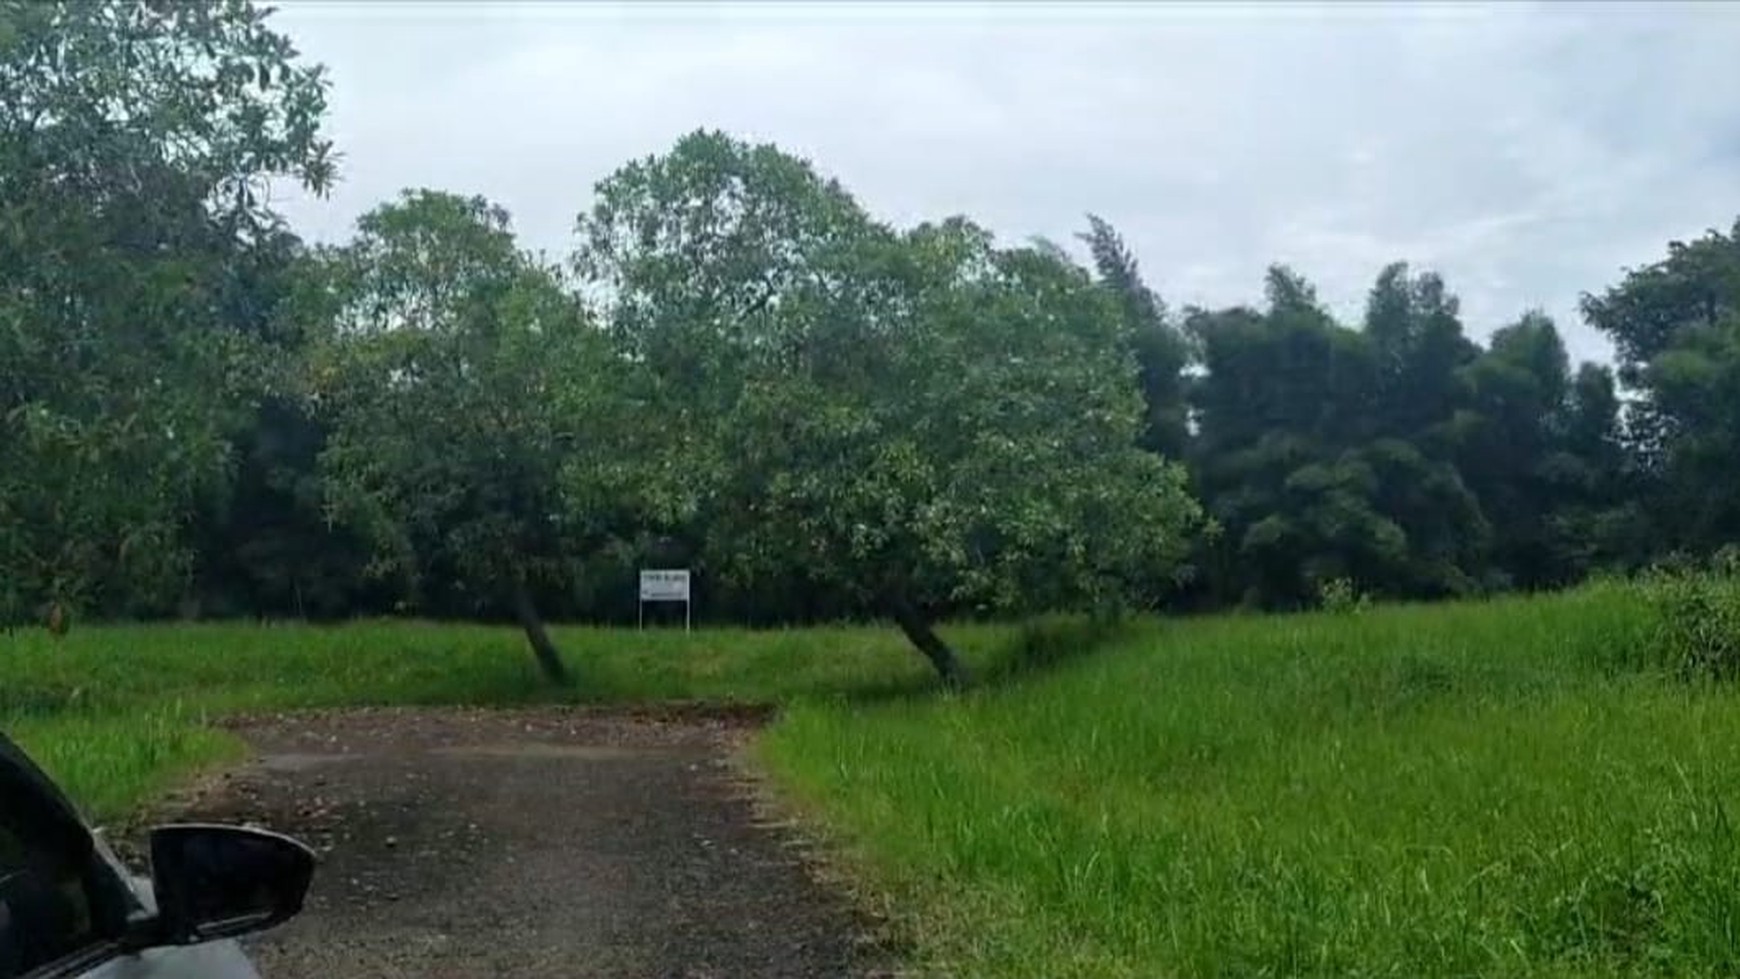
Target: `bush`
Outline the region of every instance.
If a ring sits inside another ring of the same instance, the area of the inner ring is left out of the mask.
[[[1731,546],[1723,549],[1705,568],[1681,566],[1657,568],[1642,578],[1640,588],[1655,618],[1653,652],[1658,663],[1688,679],[1730,680],[1740,677],[1740,550]]]
[[[1337,614],[1354,614],[1365,611],[1370,605],[1370,597],[1359,590],[1351,579],[1344,577],[1336,577],[1319,582],[1318,587],[1319,604],[1324,611]]]

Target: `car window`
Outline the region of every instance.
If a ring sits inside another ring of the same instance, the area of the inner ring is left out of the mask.
[[[13,979],[100,942],[87,886],[85,862],[65,849],[64,844],[31,828],[6,802],[0,802],[0,979]]]

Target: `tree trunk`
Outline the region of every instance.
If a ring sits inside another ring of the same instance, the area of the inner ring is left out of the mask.
[[[897,624],[908,639],[927,658],[947,687],[953,690],[962,690],[971,685],[971,678],[967,669],[951,647],[937,635],[927,617],[902,596],[892,600],[890,609]]]
[[[554,685],[564,687],[572,685],[572,680],[534,605],[529,589],[524,581],[516,581],[513,587],[512,600],[516,617],[526,635],[542,674]]]

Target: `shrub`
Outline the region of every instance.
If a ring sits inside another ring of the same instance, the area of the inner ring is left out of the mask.
[[[1652,654],[1658,663],[1688,679],[1732,680],[1740,676],[1740,548],[1725,547],[1707,567],[1660,567],[1644,576],[1639,586],[1655,618]]]
[[[1321,581],[1318,585],[1319,606],[1325,611],[1337,614],[1356,614],[1370,607],[1370,597],[1359,590],[1353,581],[1346,577],[1336,577]]]

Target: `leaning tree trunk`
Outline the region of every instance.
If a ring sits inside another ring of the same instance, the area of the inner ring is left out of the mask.
[[[526,635],[542,673],[553,685],[565,687],[571,685],[572,680],[534,604],[527,584],[522,580],[516,580],[513,587],[512,600],[516,618]]]
[[[962,690],[971,685],[971,677],[965,665],[950,646],[936,634],[928,617],[904,597],[895,597],[890,604],[890,610],[897,624],[905,635],[929,661],[947,687],[953,690]]]

